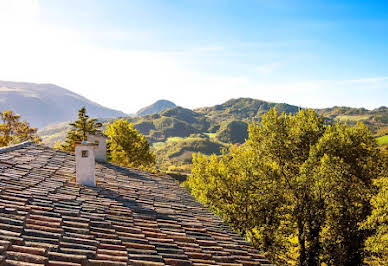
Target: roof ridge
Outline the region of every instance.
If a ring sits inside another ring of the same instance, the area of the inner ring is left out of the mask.
[[[16,144],[3,147],[0,148],[0,154],[3,153],[12,151],[23,148],[30,145],[34,143],[33,141],[27,141],[20,143]]]

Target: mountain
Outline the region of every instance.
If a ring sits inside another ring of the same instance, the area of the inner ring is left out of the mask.
[[[219,122],[223,121],[238,120],[248,120],[249,122],[253,119],[256,120],[260,120],[261,115],[262,115],[270,109],[276,106],[278,112],[293,113],[298,113],[299,107],[283,103],[273,103],[255,99],[249,98],[240,98],[236,99],[232,99],[222,104],[211,107],[204,107],[193,110],[196,112],[204,115],[210,119]]]
[[[230,99],[222,104],[210,107],[205,107],[192,110],[178,106],[164,110],[159,113],[127,118],[140,133],[146,136],[157,156],[157,164],[160,169],[167,170],[189,172],[192,154],[198,152],[206,154],[219,154],[221,149],[232,143],[236,144],[243,143],[248,136],[247,127],[252,120],[258,122],[263,114],[273,107],[277,108],[278,112],[297,113],[300,108],[296,106],[283,103],[274,103],[248,98]],[[329,121],[336,121],[353,125],[360,121],[369,126],[381,145],[387,145],[388,131],[388,107],[383,107],[371,110],[361,108],[338,107],[315,110]],[[46,144],[52,145],[58,140],[63,140],[67,124],[58,124],[44,128],[38,132]]]
[[[139,130],[140,133],[145,135],[151,143],[158,142],[163,142],[172,137],[187,137],[192,134],[196,134],[207,131],[210,125],[210,121],[202,115],[192,111],[192,110],[180,107],[174,107],[163,111],[158,114],[146,115],[145,116],[128,118],[128,120],[132,122],[135,129]]]
[[[173,102],[166,100],[159,100],[154,103],[139,110],[136,114],[136,115],[141,116],[160,113],[162,111],[167,109],[172,108],[176,106]]]
[[[9,109],[21,115],[23,119],[27,120],[33,127],[43,127],[55,123],[74,120],[77,116],[77,112],[82,106],[86,107],[88,113],[91,117],[106,118],[127,116],[125,113],[102,106],[86,98],[71,91],[53,84],[42,84],[19,82],[0,81],[0,111]]]

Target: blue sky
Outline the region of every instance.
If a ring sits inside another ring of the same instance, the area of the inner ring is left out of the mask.
[[[9,61],[8,67],[0,67],[4,79],[54,83],[68,88],[102,104],[130,113],[161,98],[169,99],[180,105],[191,108],[222,103],[230,98],[249,97],[278,102],[285,102],[306,107],[327,107],[336,105],[359,106],[373,108],[388,104],[388,3],[384,1],[336,1],[248,0],[240,1],[218,0],[82,0],[0,0],[3,4],[3,13],[8,13],[8,19],[0,20],[0,34],[18,45],[0,44],[0,57],[3,50],[5,62]],[[19,1],[18,5],[9,3]]]

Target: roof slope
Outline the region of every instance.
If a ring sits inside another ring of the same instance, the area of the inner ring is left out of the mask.
[[[254,249],[237,234],[198,202],[170,178],[124,168],[109,164],[96,164],[97,187],[93,188],[75,183],[75,155],[34,144],[25,144],[12,148],[0,149],[0,264],[19,265],[31,265],[27,263],[54,265],[186,265],[197,264],[252,265],[269,264],[258,251]]]

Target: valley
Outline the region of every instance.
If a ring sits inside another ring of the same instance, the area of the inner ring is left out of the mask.
[[[154,109],[155,105],[151,106],[151,114],[131,117],[126,117],[141,134],[145,135],[157,157],[157,166],[160,170],[165,171],[188,173],[191,167],[192,154],[199,152],[208,155],[213,154],[220,154],[221,149],[225,148],[230,144],[242,144],[248,136],[248,124],[253,121],[259,122],[262,115],[275,106],[279,112],[296,114],[300,107],[283,103],[272,103],[260,100],[248,98],[230,99],[222,104],[211,107],[205,107],[192,110],[177,106],[165,109],[159,105],[159,109]],[[326,118],[329,123],[337,121],[351,125],[355,125],[358,121],[366,124],[377,138],[378,142],[383,147],[388,147],[388,108],[383,107],[371,110],[361,108],[339,107],[316,109],[315,111]],[[40,129],[39,134],[47,145],[52,146],[57,142],[64,139],[68,123],[59,123]],[[105,124],[115,119],[100,119]],[[148,108],[143,108],[146,113]]]

